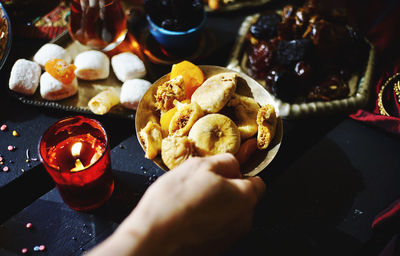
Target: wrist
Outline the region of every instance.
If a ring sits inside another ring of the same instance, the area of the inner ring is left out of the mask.
[[[150,222],[146,217],[133,214],[127,218],[127,220],[122,223],[115,233],[114,241],[125,241],[124,247],[128,247],[129,253],[125,255],[143,256],[162,255],[174,255],[174,253],[178,248],[176,236],[170,233],[170,230],[163,224],[156,221]]]

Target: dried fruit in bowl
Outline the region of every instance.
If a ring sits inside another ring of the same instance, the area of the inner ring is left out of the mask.
[[[186,99],[186,95],[184,85],[183,77],[182,76],[178,76],[176,77],[171,79],[167,81],[157,88],[157,91],[155,96],[156,104],[157,109],[161,111],[162,113],[167,111],[174,107],[174,100],[181,101]]]
[[[224,115],[220,114],[208,114],[197,121],[193,126],[189,133],[188,137],[193,141],[196,152],[202,156],[213,155],[223,153],[230,153],[235,154],[239,150],[240,144],[240,133],[235,123],[231,119]]]
[[[237,79],[237,74],[232,72],[222,73],[213,76],[209,78],[196,90],[192,96],[192,101],[196,102],[202,109],[206,113],[216,113],[220,111],[230,99],[234,93],[236,89]]]
[[[149,159],[154,159],[161,151],[162,136],[161,129],[160,125],[154,122],[150,121],[146,124],[146,125],[139,133],[139,137],[143,144],[145,149],[145,157]]]
[[[238,152],[235,155],[236,159],[238,160],[239,164],[243,164],[247,162],[253,154],[254,153],[256,152],[257,148],[257,138],[250,138],[241,144],[241,145]]]
[[[241,135],[241,139],[246,139],[251,137],[255,135],[258,130],[258,126],[256,120],[258,112],[260,108],[257,102],[252,98],[235,94],[233,94],[232,99],[228,102],[227,106],[234,108],[235,120]]]
[[[192,96],[191,100],[187,99],[180,101],[176,98],[183,96],[181,83],[182,75],[176,72],[176,77],[170,74],[158,82],[152,93],[156,100],[155,111],[160,120],[149,121],[138,133],[147,158],[153,159],[160,154],[161,159],[155,159],[158,164],[160,160],[170,170],[192,156],[206,156],[224,153],[235,154],[242,165],[247,162],[258,151],[268,149],[275,135],[275,131],[278,120],[272,104],[261,107],[257,101],[251,97],[245,96],[246,80],[241,77],[239,73],[231,71],[216,73],[210,73],[206,68],[207,79],[199,87]],[[160,100],[157,105],[157,98]],[[175,68],[175,72],[180,70]]]
[[[258,112],[257,115],[258,132],[257,139],[257,145],[259,149],[265,149],[268,147],[275,135],[275,131],[277,122],[277,119],[275,110],[272,105],[267,104],[267,105],[261,107]]]
[[[176,107],[172,108],[165,112],[161,113],[160,118],[160,123],[163,136],[164,137],[168,136],[169,132],[169,129],[171,121],[177,111],[177,107],[175,106]],[[190,103],[190,100],[184,100],[180,103]]]
[[[200,23],[203,17],[203,5],[201,0],[145,0],[144,5],[146,12],[150,17],[152,21],[156,23],[159,26],[167,30],[178,31],[185,31],[191,28],[197,27]]]
[[[169,127],[169,134],[172,135],[182,136],[187,135],[192,127],[196,121],[204,115],[203,111],[198,104],[194,102],[188,103],[181,103],[177,102],[176,105],[177,110],[170,122]]]
[[[164,163],[169,169],[171,169],[178,165],[182,163],[186,160],[194,155],[194,152],[192,143],[187,136],[178,137],[176,136],[169,136],[162,140],[161,152],[161,156]]]
[[[180,75],[183,77],[186,92],[186,96],[189,100],[190,99],[195,90],[204,82],[204,75],[200,68],[194,64],[188,61],[183,61],[181,62],[173,65],[171,70],[170,77],[170,78],[174,78]]]

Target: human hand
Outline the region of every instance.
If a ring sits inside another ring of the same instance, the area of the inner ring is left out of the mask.
[[[120,226],[116,232],[109,240],[115,242],[108,242],[109,247],[119,242],[118,248],[129,247],[120,253],[123,255],[210,255],[217,254],[238,238],[249,231],[251,226],[254,207],[265,191],[265,184],[260,178],[256,177],[241,179],[239,164],[231,154],[223,154],[205,158],[191,158],[183,164],[160,177],[146,192],[139,203],[133,211]]]

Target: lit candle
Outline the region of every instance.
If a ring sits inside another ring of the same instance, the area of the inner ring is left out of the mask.
[[[111,195],[114,187],[114,183],[111,172],[110,156],[107,136],[103,127],[95,120],[79,116],[62,120],[52,125],[45,133],[42,137],[39,144],[39,155],[43,164],[56,183],[59,191],[63,199],[71,208],[79,210],[87,210],[95,208],[105,202]]]
[[[79,158],[80,152],[82,147],[82,143],[81,142],[77,142],[72,146],[71,150],[72,156],[76,158],[75,163],[75,167],[70,170],[72,172],[74,172],[82,170],[85,168],[80,159]]]

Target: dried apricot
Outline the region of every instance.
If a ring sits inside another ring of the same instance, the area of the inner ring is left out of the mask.
[[[162,113],[160,117],[160,122],[162,133],[164,137],[168,136],[169,132],[169,126],[172,119],[172,118],[177,111],[177,107],[173,107],[175,108],[172,108],[166,112]],[[190,103],[190,100],[183,100],[182,103]]]
[[[48,61],[47,61],[45,65],[45,70],[53,77],[59,81],[65,84],[69,84],[74,80],[75,76],[74,72],[76,68],[74,64],[68,64],[65,60],[61,59],[52,59]]]
[[[257,140],[256,138],[252,138],[250,139],[249,139],[243,143],[241,145],[238,152],[235,155],[236,158],[240,164],[245,164],[254,153],[257,149]]]
[[[163,136],[165,137],[168,135],[169,131],[169,125],[172,118],[177,111],[177,108],[175,107],[166,112],[162,113],[160,117],[160,123]]]
[[[200,68],[194,64],[188,61],[183,61],[181,62],[173,65],[171,71],[170,78],[174,78],[178,76],[178,75],[182,75],[184,81],[187,99],[190,99],[193,93],[204,81],[204,75]]]

